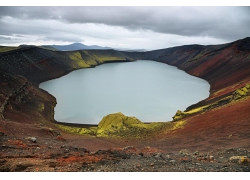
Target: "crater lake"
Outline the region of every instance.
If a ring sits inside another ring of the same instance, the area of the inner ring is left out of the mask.
[[[111,63],[99,65],[94,68],[87,68],[74,71],[62,77],[41,83],[39,87],[47,91],[57,99],[57,104],[55,108],[55,120],[61,122],[87,124],[98,124],[104,116],[112,113],[121,112],[128,116],[134,116],[144,122],[158,122],[171,121],[177,110],[184,110],[189,106],[202,100],[208,97],[210,86],[208,82],[202,79],[190,75],[185,72],[174,67],[163,63],[146,60],[139,60],[132,62],[123,62]]]

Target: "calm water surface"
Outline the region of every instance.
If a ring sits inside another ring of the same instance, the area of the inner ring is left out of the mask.
[[[41,83],[40,87],[56,97],[57,103],[55,110],[55,120],[62,122],[90,124],[95,124],[99,123],[103,116],[111,113],[120,112],[126,115],[135,116],[145,122],[149,122],[170,121],[178,109],[185,110],[186,107],[206,98],[209,96],[209,85],[206,81],[188,74],[172,66],[157,62],[142,60],[138,61],[125,63],[113,63],[100,65],[94,68],[84,69],[78,70],[60,78]]]

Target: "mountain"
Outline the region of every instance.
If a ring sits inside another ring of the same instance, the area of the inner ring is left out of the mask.
[[[127,51],[118,51],[113,49],[76,51],[53,51],[35,46],[24,46],[8,51],[0,53],[0,70],[24,76],[33,83],[39,83],[54,78],[60,74],[64,74],[76,69],[95,66],[108,61],[122,61],[146,59],[160,62],[175,66],[185,71],[190,74],[207,80],[211,86],[211,90],[217,90],[229,85],[231,85],[249,75],[249,71],[250,65],[249,61],[250,43],[250,38],[246,38],[234,42],[220,45],[210,45],[206,46],[200,45],[187,45],[163,49],[158,50],[141,52]],[[8,47],[2,47],[3,49],[8,50]]]
[[[96,45],[90,45],[90,46],[82,44],[83,43],[72,43],[74,44],[64,45],[46,45],[46,47],[50,47],[49,46],[54,48],[58,50],[65,51],[83,50],[90,49],[112,49],[109,47],[104,47]]]

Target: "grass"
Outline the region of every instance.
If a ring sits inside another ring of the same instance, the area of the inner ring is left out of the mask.
[[[7,52],[13,50],[18,49],[18,47],[6,46],[0,46],[0,52]]]

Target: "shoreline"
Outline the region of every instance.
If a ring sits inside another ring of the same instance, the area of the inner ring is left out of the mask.
[[[41,88],[40,88],[40,84],[46,82],[50,81],[51,80],[57,79],[67,75],[72,72],[74,72],[80,70],[91,68],[95,68],[96,67],[104,64],[115,63],[122,63],[131,62],[140,61],[143,59],[136,59],[138,60],[127,61],[121,60],[117,60],[107,61],[100,64],[98,64],[94,66],[85,68],[75,69],[59,77],[57,77],[50,79],[50,80],[39,83],[38,88],[44,91],[52,96],[57,100],[56,97],[55,97],[47,91]],[[197,76],[194,76],[183,70],[177,67],[176,66],[161,62],[155,60],[151,60],[145,59],[145,61],[150,61],[165,64],[169,66],[173,67],[179,70],[180,71],[184,72],[193,77],[199,78],[200,79],[208,83],[209,87],[209,95],[208,97],[197,102],[193,104],[187,106],[184,111],[185,111],[190,107],[191,107],[196,104],[200,103],[200,102],[205,100],[209,98],[211,94],[210,92],[211,88],[211,86],[209,82],[208,81]],[[56,123],[57,124],[65,125],[73,127],[82,127],[80,128],[94,127],[98,126],[99,123],[96,124],[88,124],[74,123],[60,122],[54,119],[54,120]],[[172,120],[166,121],[158,121],[161,122],[170,122],[174,121],[173,118]],[[155,122],[142,122],[146,124],[154,123]],[[100,118],[99,122],[102,120]],[[176,112],[178,110],[177,108]],[[106,115],[108,115],[107,113]],[[174,114],[173,115],[174,117]]]

